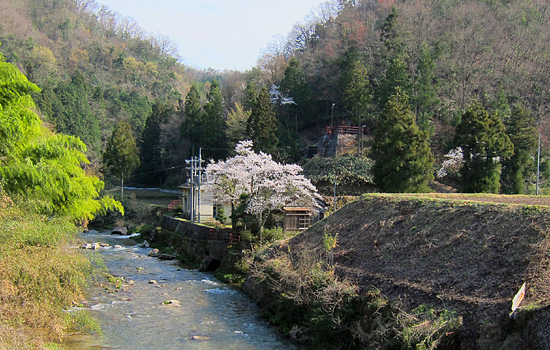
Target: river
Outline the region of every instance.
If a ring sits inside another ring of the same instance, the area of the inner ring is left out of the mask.
[[[253,301],[237,289],[217,281],[212,274],[180,268],[175,262],[163,261],[148,256],[149,249],[136,246],[134,241],[126,237],[112,235],[108,232],[91,231],[82,235],[83,240],[91,243],[100,242],[107,243],[111,246],[86,253],[99,254],[105,263],[109,273],[117,277],[124,277],[123,286],[117,291],[115,285],[110,285],[108,290],[103,286],[91,286],[87,302],[93,316],[98,320],[104,336],[83,335],[70,336],[63,348],[71,350],[109,349],[145,350],[156,349],[160,350],[183,349],[299,349],[294,343],[278,334],[276,330],[259,317],[260,310]],[[121,248],[112,248],[119,244]],[[165,304],[171,300],[173,304]]]

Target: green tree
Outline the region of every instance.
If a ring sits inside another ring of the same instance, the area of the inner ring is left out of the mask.
[[[166,174],[160,169],[164,169],[163,162],[161,131],[161,126],[170,116],[174,111],[172,106],[164,102],[156,101],[152,108],[152,112],[147,119],[145,125],[140,141],[140,162],[139,173],[143,174],[140,178],[140,182],[146,185],[153,186],[160,186],[165,179]]]
[[[124,175],[129,176],[140,164],[137,147],[133,136],[130,124],[126,122],[121,122],[116,124],[111,135],[111,136],[107,142],[103,156],[103,163],[105,168],[111,175],[119,177],[121,180],[121,198],[123,198]]]
[[[250,112],[255,108],[257,101],[258,92],[256,83],[253,81],[248,81],[246,85],[245,92],[243,99],[243,103],[242,106],[245,111],[250,111]]]
[[[406,52],[401,33],[399,14],[394,6],[391,12],[386,19],[382,28],[380,39],[383,43],[382,52],[382,63],[384,67],[377,92],[379,108],[384,109],[387,103],[393,95],[397,93],[398,87],[402,93],[413,97],[411,79],[409,72],[409,57]]]
[[[34,104],[30,95],[32,93],[36,93],[41,90],[35,85],[28,81],[26,77],[17,69],[11,64],[4,62],[3,58],[0,54],[0,162],[1,165],[7,156],[11,156],[24,148],[30,140],[37,137],[40,133],[40,120],[36,114],[32,111]]]
[[[184,138],[188,139],[193,147],[198,147],[200,142],[202,129],[202,110],[200,100],[200,96],[196,85],[193,84],[185,98],[184,109],[184,120],[181,127],[182,134]]]
[[[499,159],[503,160],[509,158],[513,153],[513,145],[505,132],[505,128],[497,113],[490,114],[485,109],[478,101],[474,101],[465,114],[462,115],[461,121],[457,128],[454,143],[462,148],[464,162],[461,172],[464,192],[471,193],[498,193],[500,185],[500,166]]]
[[[506,125],[510,123],[510,119],[512,112],[508,99],[504,90],[502,87],[499,87],[497,94],[492,104],[492,110],[498,113],[501,119],[504,123]]]
[[[74,221],[87,220],[92,219],[97,213],[110,209],[122,209],[119,203],[108,197],[99,198],[103,183],[97,177],[87,174],[84,167],[88,162],[85,155],[86,147],[82,141],[72,136],[53,134],[44,127],[34,111],[34,104],[30,94],[39,92],[38,87],[30,82],[15,66],[5,62],[0,54],[0,186],[12,197],[25,199],[21,201],[32,210],[44,214],[62,216]]]
[[[396,8],[397,7],[393,7],[391,12],[387,17],[383,25],[380,36],[380,40],[384,45],[385,50],[384,54],[386,58],[392,56],[396,53],[401,53],[404,49],[404,44],[401,37],[399,33],[398,23],[399,19],[399,14]]]
[[[436,110],[440,104],[440,101],[437,94],[437,81],[434,73],[435,63],[433,59],[429,47],[424,41],[421,47],[415,74],[413,88],[413,96],[411,100],[412,105],[415,107],[417,119],[417,123],[422,131],[429,131],[431,120],[436,113]]]
[[[217,160],[224,158],[227,154],[227,143],[224,111],[222,94],[217,80],[213,80],[210,91],[207,95],[207,101],[204,107],[205,113],[204,113],[202,122],[203,128],[201,135],[201,147],[204,148],[203,154],[205,158],[210,158]]]
[[[433,157],[431,152],[427,134],[419,130],[415,122],[416,118],[410,109],[407,96],[398,91],[386,105],[375,133],[375,138],[372,150],[372,157],[375,161],[373,168],[374,181],[384,192],[424,192],[429,191],[428,183],[433,179]]]
[[[378,100],[380,107],[384,107],[393,95],[400,91],[408,96],[411,94],[412,89],[411,78],[408,71],[407,55],[403,53],[399,53],[394,57],[390,59],[387,69],[378,89]]]
[[[312,93],[307,83],[305,73],[300,64],[299,60],[292,56],[285,70],[283,78],[280,85],[280,91],[283,95],[283,96],[291,98],[294,103],[288,103],[283,105],[284,113],[286,117],[286,122],[287,128],[292,129],[295,133],[302,127],[308,124],[311,118],[312,97]]]
[[[97,154],[100,150],[101,132],[98,117],[92,111],[90,103],[91,91],[91,87],[85,80],[83,74],[75,70],[69,82],[60,82],[51,92],[52,86],[47,86],[44,92],[37,100],[41,109],[48,113],[47,117],[49,121],[55,124],[55,130],[58,132],[75,136],[83,140],[93,153]]]
[[[532,157],[536,150],[537,142],[537,131],[533,125],[533,119],[527,110],[520,105],[515,105],[512,111],[509,122],[506,128],[506,131],[514,148],[514,153],[511,158],[502,162],[502,172],[501,179],[502,189],[504,193],[517,194],[522,194],[526,192],[526,179],[534,173],[534,161]]]
[[[361,126],[366,115],[369,107],[372,102],[373,94],[372,89],[368,75],[367,69],[361,61],[356,60],[344,75],[344,89],[342,93],[342,102],[352,118],[357,125]]]
[[[234,149],[238,142],[245,140],[247,136],[246,132],[247,126],[247,122],[251,114],[251,110],[245,110],[241,104],[237,103],[234,109],[230,110],[226,121],[226,125],[228,144],[228,148]]]
[[[263,87],[258,96],[257,101],[247,122],[247,132],[251,138],[254,144],[254,149],[258,151],[263,151],[267,153],[273,153],[277,147],[278,143],[277,133],[278,129],[276,115],[271,106],[270,96],[267,88]]]

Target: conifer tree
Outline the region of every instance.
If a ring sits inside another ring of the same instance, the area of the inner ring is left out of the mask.
[[[342,93],[342,98],[344,106],[351,116],[356,125],[361,125],[371,103],[373,98],[372,89],[369,79],[367,69],[361,61],[358,60],[354,61],[349,70],[344,75],[344,89]]]
[[[421,47],[415,74],[415,77],[413,87],[413,97],[411,100],[412,105],[415,107],[417,119],[417,123],[420,129],[424,131],[429,131],[431,119],[435,114],[437,108],[440,104],[440,101],[437,95],[437,84],[434,72],[435,64],[429,49],[428,45],[424,42]]]
[[[299,60],[292,56],[285,70],[283,80],[281,81],[280,90],[283,95],[291,98],[294,103],[288,103],[283,106],[287,116],[287,125],[293,127],[295,133],[298,129],[307,125],[312,116],[311,114],[312,110],[312,93],[307,83],[305,73],[300,64]]]
[[[380,40],[384,45],[385,53],[385,57],[391,57],[398,53],[403,52],[404,44],[400,36],[398,29],[398,24],[399,14],[395,6],[392,10],[386,19],[382,28],[380,36]]]
[[[397,93],[397,89],[408,96],[412,96],[412,89],[411,78],[409,72],[409,57],[406,52],[399,28],[399,15],[397,10],[394,6],[391,12],[386,19],[382,29],[380,39],[384,45],[382,48],[382,55],[384,67],[383,74],[380,78],[380,84],[377,91],[378,103],[380,109],[384,109],[387,103],[393,95]]]
[[[205,158],[210,158],[217,160],[224,158],[227,154],[227,143],[223,100],[219,84],[215,79],[212,83],[210,91],[207,96],[207,101],[204,107],[205,111],[202,122],[203,128],[201,135],[201,142],[200,146],[204,149],[203,154]]]
[[[236,103],[235,108],[229,111],[226,123],[228,146],[230,148],[234,148],[240,140],[241,141],[246,140],[246,136],[247,122],[251,114],[251,110],[244,110],[242,104]]]
[[[258,151],[263,151],[267,153],[273,153],[277,147],[278,143],[277,133],[278,129],[276,115],[271,106],[270,97],[269,93],[266,87],[263,87],[258,96],[257,100],[247,124],[247,132],[251,137],[254,144],[254,149]]]
[[[526,192],[526,179],[534,173],[534,161],[532,157],[536,150],[537,140],[537,132],[533,124],[533,120],[529,112],[520,105],[515,105],[512,111],[509,122],[506,128],[506,131],[514,147],[514,155],[509,159],[502,162],[503,166],[501,180],[503,193],[522,194]]]
[[[78,70],[73,73],[70,82],[61,82],[52,90],[51,86],[47,86],[47,93],[40,95],[38,103],[42,109],[43,106],[48,113],[47,117],[55,126],[56,131],[62,133],[76,136],[86,143],[91,151],[99,153],[100,149],[101,134],[98,117],[93,113],[90,105],[91,87],[85,80],[83,75]]]
[[[285,95],[293,98],[297,105],[306,105],[311,99],[311,92],[307,84],[304,70],[302,68],[298,59],[293,56],[289,61],[288,65],[285,70],[283,80],[281,81],[280,90]]]
[[[433,158],[428,140],[428,135],[417,128],[415,116],[410,109],[407,97],[397,88],[397,92],[386,105],[375,133],[375,138],[372,150],[372,157],[375,161],[373,168],[374,182],[385,192],[425,192],[429,191],[428,183],[433,179]]]
[[[509,138],[505,132],[505,128],[499,117],[496,113],[490,114],[485,109],[478,101],[474,101],[465,114],[462,115],[461,121],[456,130],[455,141],[455,145],[462,147],[464,163],[461,171],[463,186],[463,191],[469,193],[498,193],[500,186],[500,165],[499,160],[508,159],[513,153],[513,146]]]
[[[397,93],[398,89],[402,93],[408,96],[411,94],[412,89],[411,78],[408,72],[407,56],[403,53],[399,53],[394,57],[390,59],[385,75],[380,84],[378,92],[378,100],[380,107],[384,107],[393,95]]]
[[[111,175],[119,177],[121,180],[121,197],[123,197],[124,176],[129,177],[132,171],[134,171],[139,165],[139,158],[136,144],[132,134],[131,126],[126,122],[121,122],[116,124],[111,135],[111,136],[107,142],[105,150],[103,154],[103,162],[106,169]]]
[[[244,97],[242,106],[245,111],[252,111],[254,108],[256,104],[257,100],[257,95],[258,95],[256,83],[253,81],[248,81],[246,85]]]
[[[182,136],[190,141],[192,147],[198,147],[201,138],[202,126],[201,117],[202,119],[202,111],[199,92],[195,84],[193,84],[185,98],[184,109],[184,120],[181,127]]]
[[[140,166],[138,172],[142,174],[140,182],[146,185],[155,186],[160,186],[165,178],[165,174],[160,169],[164,168],[162,158],[161,129],[161,125],[167,120],[173,111],[173,107],[168,104],[158,101],[156,101],[152,108],[152,112],[147,119],[145,125],[140,142]]]

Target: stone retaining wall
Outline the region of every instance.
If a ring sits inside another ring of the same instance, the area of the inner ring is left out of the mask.
[[[183,219],[163,216],[160,225],[162,229],[170,231],[173,235],[170,240],[170,244],[174,245],[177,251],[182,253],[193,260],[201,262],[201,269],[207,269],[210,263],[214,261],[221,261],[226,254],[228,245],[230,245],[232,237],[232,229],[223,229],[210,227],[196,224]]]

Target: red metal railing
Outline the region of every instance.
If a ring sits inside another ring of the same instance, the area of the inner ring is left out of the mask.
[[[351,134],[355,135],[360,134],[361,130],[361,128],[357,126],[338,125],[332,128],[330,126],[326,126],[326,134],[334,132],[340,134]]]

